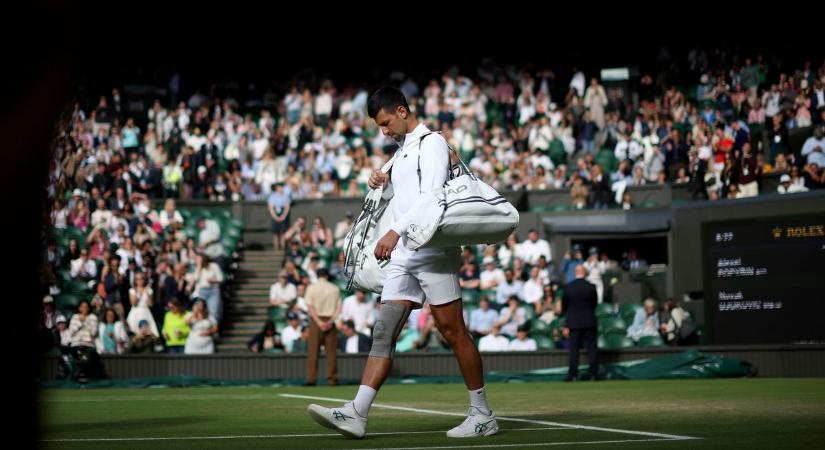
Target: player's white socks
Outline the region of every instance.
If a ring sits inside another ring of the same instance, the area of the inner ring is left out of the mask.
[[[470,406],[479,409],[483,414],[488,415],[492,412],[491,411],[488,405],[486,397],[486,385],[481,388],[476,390],[469,390]]]
[[[361,384],[353,403],[356,412],[363,417],[367,417],[370,408],[377,394],[376,390],[369,386]]]

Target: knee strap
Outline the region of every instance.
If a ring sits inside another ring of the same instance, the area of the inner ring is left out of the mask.
[[[379,317],[373,328],[372,339],[372,347],[369,356],[379,357],[389,359],[393,358],[395,350],[395,342],[410,313],[410,308],[396,302],[390,301],[382,304],[379,313]]]

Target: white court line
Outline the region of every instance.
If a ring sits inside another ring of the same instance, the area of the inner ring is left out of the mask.
[[[608,444],[629,443],[652,442],[657,442],[678,441],[683,439],[674,439],[663,438],[659,439],[638,439],[616,440],[587,441],[571,442],[554,442],[532,443],[504,444],[459,445],[439,446],[411,447],[399,447],[371,448],[368,450],[433,450],[440,449],[483,448],[518,447],[536,447],[553,446],[576,445]],[[366,450],[362,448],[346,449],[347,450]]]
[[[330,436],[340,436],[340,433],[309,433],[305,434],[288,434],[266,435],[245,435],[223,436],[195,436],[173,437],[144,437],[122,438],[71,438],[43,439],[39,442],[108,442],[131,441],[160,441],[183,440],[214,440],[237,439],[256,439],[279,438],[317,437]],[[371,432],[370,436],[412,435],[413,434],[443,434],[445,430],[436,430],[432,431],[381,432]],[[542,427],[540,428],[524,428],[508,429],[508,431],[533,431],[556,430],[569,430],[569,428],[553,427]]]
[[[674,440],[679,440],[702,439],[696,437],[630,430],[561,423],[557,422],[505,417],[497,417],[498,420],[528,423],[539,425],[608,432],[634,435]],[[372,406],[378,408],[405,411],[426,414],[465,417],[466,413],[457,413],[414,408],[380,404],[373,404]],[[277,394],[282,397],[314,400],[336,402],[346,402],[350,400],[346,399],[311,396],[292,394]]]

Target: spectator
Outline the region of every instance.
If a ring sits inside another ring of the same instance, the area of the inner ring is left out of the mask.
[[[279,278],[277,282],[271,285],[269,299],[271,305],[278,307],[288,307],[290,303],[296,300],[297,296],[297,290],[294,284],[290,283],[286,272],[283,271],[279,274]]]
[[[538,315],[541,313],[543,293],[543,283],[539,275],[540,271],[539,266],[533,266],[530,270],[530,277],[523,285],[523,298],[525,302],[533,307]]]
[[[536,341],[528,336],[528,331],[526,327],[522,326],[517,329],[516,338],[509,342],[507,350],[510,351],[537,351],[537,346]]]
[[[331,229],[325,226],[323,219],[317,216],[313,222],[313,227],[311,231],[312,246],[316,248],[323,247],[332,248],[334,243]]]
[[[67,325],[67,321],[65,317],[61,314],[56,316],[55,323],[55,332],[59,346],[63,348],[68,348],[71,344],[72,336],[72,332]]]
[[[494,323],[489,334],[479,339],[478,348],[480,352],[492,352],[507,351],[509,347],[510,342],[508,338],[500,334],[500,330],[501,326]]]
[[[151,311],[153,303],[153,290],[147,285],[145,273],[140,272],[135,275],[134,287],[129,289],[129,299],[131,306],[128,314],[127,321],[130,330],[138,330],[140,322],[145,321],[147,322],[154,336],[160,336],[158,329]]]
[[[356,331],[354,323],[350,320],[342,321],[341,332],[342,336],[338,338],[338,351],[340,351],[348,354],[361,353],[365,353],[369,352],[372,345],[372,340],[367,336]]]
[[[212,315],[206,302],[202,300],[198,300],[193,305],[191,313],[188,316],[186,322],[190,330],[184,348],[184,354],[209,354],[214,353],[214,337],[218,332],[218,320]]]
[[[199,252],[196,257],[196,267],[193,275],[194,285],[194,290],[198,298],[204,300],[208,307],[208,311],[212,314],[211,319],[218,323],[221,321],[223,305],[220,289],[224,279],[222,271],[218,264],[212,261],[208,255]]]
[[[491,256],[487,256],[483,258],[482,262],[485,268],[479,275],[479,287],[483,290],[488,290],[497,289],[499,285],[505,281],[505,275],[503,271],[496,267],[495,258]]]
[[[80,256],[75,260],[71,261],[71,267],[70,274],[73,279],[78,279],[84,281],[88,281],[95,278],[97,271],[97,267],[94,261],[89,258],[88,251],[86,248],[80,250]]]
[[[531,229],[528,233],[528,240],[527,240],[519,244],[516,256],[521,259],[526,263],[530,265],[536,265],[538,262],[540,257],[544,256],[548,261],[552,261],[552,255],[549,243],[545,239],[540,239],[537,229]]]
[[[737,162],[737,180],[739,197],[749,197],[758,195],[758,178],[761,174],[761,167],[757,166],[756,156],[752,154],[750,143],[745,143],[742,149],[742,153],[741,157]]]
[[[304,328],[307,328],[301,325],[300,317],[296,312],[289,311],[286,316],[288,325],[280,332],[281,343],[286,353],[295,353],[300,352],[296,345],[302,338],[302,334],[304,334]]]
[[[183,305],[179,299],[172,297],[167,304],[168,310],[165,314],[163,324],[162,333],[166,343],[167,352],[171,354],[182,354],[190,331],[186,318],[186,311]]]
[[[343,248],[345,244],[345,237],[349,232],[353,225],[353,214],[351,211],[347,211],[345,215],[345,219],[337,223],[336,224],[334,232],[335,247]]]
[[[519,248],[518,237],[514,232],[507,237],[505,245],[499,246],[497,253],[498,262],[501,267],[507,267],[512,264],[512,260],[517,253],[520,252]],[[503,274],[502,272],[500,279],[503,280]],[[485,269],[488,263],[484,262]],[[493,289],[491,288],[486,288],[482,287],[482,289]]]
[[[588,87],[584,96],[584,105],[596,125],[597,129],[603,129],[605,125],[604,109],[608,104],[607,96],[603,87],[598,82],[597,78],[591,78],[590,86]]]
[[[130,353],[152,353],[159,352],[162,348],[162,344],[160,339],[152,330],[151,326],[147,320],[141,320],[138,324],[137,331],[130,341],[129,348]]]
[[[566,323],[568,331],[570,349],[568,374],[564,381],[572,381],[578,379],[579,347],[583,342],[588,349],[589,371],[588,378],[595,381],[598,376],[597,323],[595,312],[598,298],[595,287],[585,280],[586,272],[584,265],[578,263],[575,267],[575,275],[576,279],[565,286],[561,304],[561,313],[567,317]]]
[[[91,314],[91,308],[88,301],[82,300],[78,306],[77,313],[72,316],[69,327],[70,345],[73,347],[87,347],[94,348],[96,339],[98,334],[98,318],[93,314]]]
[[[340,316],[336,325],[340,328],[344,321],[351,321],[356,332],[367,336],[371,336],[371,328],[374,324],[375,320],[374,309],[375,307],[374,302],[368,299],[366,291],[360,289],[355,291],[353,295],[349,296],[343,300]]]
[[[638,342],[641,337],[648,336],[659,336],[660,326],[660,321],[655,300],[649,298],[644,301],[644,308],[638,310],[635,315],[632,323],[627,330],[627,337],[631,338],[634,342]]]
[[[200,230],[198,241],[198,250],[208,257],[212,261],[218,264],[222,265],[223,261],[223,245],[221,244],[220,227],[215,221],[202,217],[197,220],[197,225]]]
[[[664,304],[664,313],[660,331],[665,338],[666,342],[670,344],[687,345],[692,345],[697,343],[697,331],[690,314],[682,308],[680,304],[672,299],[668,299]]]
[[[572,200],[572,206],[576,209],[583,209],[588,206],[588,202],[590,191],[588,187],[584,183],[583,179],[580,177],[575,177],[573,180],[573,185],[570,191],[570,193]]]
[[[804,188],[804,179],[803,182],[803,187],[801,188],[797,185],[791,184],[791,176],[787,174],[782,174],[780,178],[780,183],[776,190],[780,194],[786,194],[798,192],[802,192],[807,191],[807,188]]]
[[[490,308],[489,299],[485,296],[481,296],[479,303],[479,308],[474,310],[470,313],[468,329],[475,339],[488,335],[499,318],[499,313]]]
[[[518,296],[512,295],[507,298],[507,307],[501,310],[498,321],[495,323],[500,326],[501,333],[507,336],[511,337],[515,336],[518,328],[526,323],[527,319],[525,310],[520,304]]]
[[[129,338],[123,322],[119,320],[115,311],[111,309],[106,309],[104,315],[104,320],[99,324],[97,336],[95,343],[98,354],[123,354],[129,343]]]
[[[472,263],[465,263],[462,269],[459,273],[459,284],[461,289],[467,291],[478,292],[480,287],[480,277],[476,270],[476,265]]]
[[[184,220],[181,214],[176,208],[176,202],[172,199],[167,199],[164,204],[164,208],[158,215],[158,220],[163,230],[171,228],[177,229],[184,227]]]
[[[499,309],[505,305],[509,300],[508,300],[511,296],[515,296],[517,300],[522,299],[524,295],[523,288],[523,282],[520,280],[514,279],[514,270],[510,269],[504,270],[505,281],[498,285],[496,295],[496,309]]]
[[[576,275],[575,268],[576,266],[584,263],[582,252],[582,247],[579,243],[572,246],[572,257],[570,251],[565,252],[561,271],[565,276],[565,283],[570,283],[576,279]]]
[[[583,264],[583,265],[587,272],[586,280],[596,287],[598,303],[602,303],[603,299],[604,288],[602,276],[607,270],[606,262],[599,259],[598,247],[590,247],[588,259]]]
[[[280,337],[276,331],[274,323],[270,320],[267,320],[261,332],[257,333],[247,344],[249,350],[254,353],[259,353],[272,352],[276,350],[285,348]]]
[[[630,248],[626,256],[627,259],[622,263],[622,267],[624,270],[637,271],[646,270],[648,266],[647,260],[639,257],[638,252],[635,248]]]

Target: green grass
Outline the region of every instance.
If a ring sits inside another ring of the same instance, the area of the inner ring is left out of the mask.
[[[559,383],[490,384],[488,398],[499,417],[688,436],[702,439],[640,441],[659,438],[614,432],[551,426],[539,423],[500,420],[501,433],[493,437],[459,441],[446,438],[443,433],[463,419],[456,417],[386,409],[374,407],[371,412],[368,438],[357,441],[338,436],[312,422],[304,411],[310,402],[333,406],[338,403],[282,397],[284,393],[349,399],[355,394],[356,386],[326,387],[103,389],[43,391],[41,401],[43,439],[128,439],[121,441],[44,442],[44,448],[65,449],[150,449],[359,448],[432,447],[488,445],[492,448],[549,447],[554,444],[566,447],[642,449],[723,448],[822,448],[825,444],[825,379],[720,379],[715,380],[631,381]],[[389,385],[382,389],[376,403],[456,413],[466,412],[466,390],[459,384]],[[225,439],[129,440],[133,438],[219,436]],[[312,434],[304,437],[278,437],[297,434]],[[379,434],[401,432],[417,432],[413,434]]]

